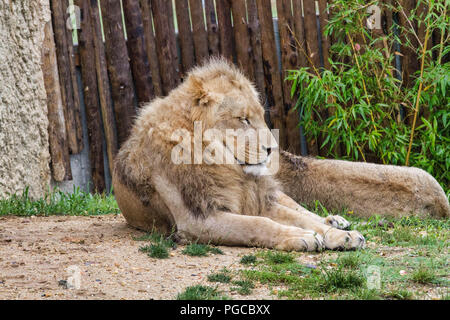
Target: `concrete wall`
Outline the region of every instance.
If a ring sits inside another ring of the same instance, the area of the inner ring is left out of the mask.
[[[48,126],[46,96],[41,68],[41,50],[44,35],[43,31],[46,22],[50,20],[50,13],[48,0],[17,0],[11,1],[1,0],[0,5],[0,198],[9,193],[21,192],[26,186],[30,186],[30,194],[34,197],[41,197],[49,186],[51,177],[49,165],[50,161],[47,130]]]

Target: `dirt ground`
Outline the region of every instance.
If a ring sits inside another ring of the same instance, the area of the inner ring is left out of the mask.
[[[225,255],[211,255],[207,257],[190,257],[181,253],[183,248],[179,247],[171,252],[171,259],[154,259],[139,251],[139,247],[145,244],[132,238],[144,234],[126,225],[123,215],[107,215],[86,217],[77,216],[29,217],[25,218],[9,216],[0,218],[0,299],[172,299],[187,286],[199,284],[212,284],[207,282],[207,275],[225,267],[231,270],[239,269],[240,256],[254,252],[253,248],[220,247]],[[256,287],[251,296],[242,296],[232,293],[227,293],[234,299],[274,299],[267,287]],[[66,269],[71,266],[80,273],[80,288],[67,288],[63,283],[75,274]]]

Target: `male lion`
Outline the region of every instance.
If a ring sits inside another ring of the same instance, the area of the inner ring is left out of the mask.
[[[297,201],[308,203],[317,198],[332,209],[345,207],[362,216],[373,213],[402,215],[410,212],[427,213],[445,217],[449,212],[448,202],[441,188],[431,176],[418,169],[297,157],[281,151],[280,168],[276,176],[264,174],[277,145],[272,135],[267,139],[257,139],[256,148],[250,149],[246,143],[244,150],[232,148],[221,134],[211,140],[222,146],[222,152],[232,155],[234,162],[222,164],[204,162],[191,164],[174,162],[174,151],[180,144],[179,139],[173,139],[176,131],[194,135],[196,129],[204,131],[212,128],[222,134],[228,129],[250,129],[267,131],[263,110],[254,87],[236,68],[221,60],[214,60],[190,72],[186,81],[163,99],[156,99],[142,108],[129,137],[116,157],[113,182],[116,199],[123,214],[130,225],[148,231],[155,230],[167,234],[175,230],[181,239],[227,245],[259,246],[284,250],[355,249],[365,246],[365,238],[358,231],[344,231],[350,225],[344,218],[337,216],[320,217],[300,206]],[[238,138],[234,136],[231,141],[234,147]],[[202,151],[207,144],[203,141],[200,146]],[[192,147],[191,139],[184,147]]]

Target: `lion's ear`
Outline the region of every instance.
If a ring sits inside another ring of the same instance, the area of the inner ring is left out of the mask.
[[[194,103],[199,106],[203,106],[206,107],[210,105],[215,101],[214,96],[215,95],[209,92],[205,89],[203,80],[197,76],[191,75],[188,80],[190,84],[192,94],[194,99]]]

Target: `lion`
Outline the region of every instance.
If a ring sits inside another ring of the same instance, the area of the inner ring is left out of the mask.
[[[221,59],[214,59],[188,73],[185,81],[163,98],[158,98],[142,107],[127,139],[116,156],[113,173],[113,188],[119,206],[128,224],[142,230],[176,235],[180,240],[234,246],[255,246],[290,251],[310,251],[326,249],[357,249],[365,247],[365,239],[357,230],[349,230],[350,223],[344,218],[336,215],[321,217],[299,205],[319,200],[331,209],[346,208],[361,216],[367,216],[371,213],[405,215],[413,212],[447,217],[449,213],[448,202],[440,186],[430,175],[419,169],[331,160],[319,160],[296,156],[284,151],[279,151],[276,139],[269,130],[264,119],[264,110],[254,85],[234,66]],[[233,133],[252,131],[265,132],[265,138],[257,136],[251,149],[249,136],[241,149],[238,144],[239,134],[227,135],[230,128]],[[185,136],[195,136],[197,130],[201,132],[213,130],[216,134],[198,143],[189,139],[184,140]],[[180,152],[200,148],[200,156],[210,159],[195,159],[196,155],[179,156]],[[273,160],[277,155],[279,170],[271,172],[275,165]],[[233,160],[225,163],[210,161],[225,158]],[[213,151],[206,152],[209,143],[214,145]]]

